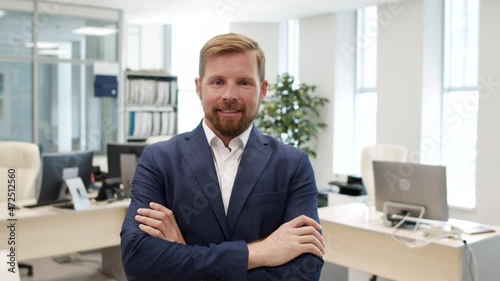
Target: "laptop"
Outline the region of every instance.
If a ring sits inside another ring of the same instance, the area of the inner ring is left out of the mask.
[[[375,190],[375,200],[376,210],[383,211],[385,202],[389,202],[407,204],[425,207],[423,218],[432,220],[447,221],[449,217],[447,198],[446,167],[403,162],[377,161],[373,161],[373,167]]]

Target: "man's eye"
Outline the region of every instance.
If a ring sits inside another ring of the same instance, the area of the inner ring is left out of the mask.
[[[242,86],[250,86],[251,84],[247,81],[241,81],[240,84]]]
[[[214,80],[209,83],[212,85],[214,85],[219,86],[224,84],[225,83],[221,80]]]

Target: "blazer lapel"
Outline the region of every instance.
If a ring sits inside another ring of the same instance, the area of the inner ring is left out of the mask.
[[[181,150],[184,156],[184,158],[193,172],[217,219],[226,239],[229,240],[229,230],[220,192],[220,188],[211,152],[201,124],[197,128],[190,133],[186,135],[186,140],[185,145],[181,146]]]
[[[254,127],[251,133],[240,162],[233,187],[227,214],[227,220],[229,227],[230,233],[232,233],[236,224],[242,209],[245,204],[248,197],[261,175],[272,153],[272,149],[266,145],[267,143],[262,134]]]

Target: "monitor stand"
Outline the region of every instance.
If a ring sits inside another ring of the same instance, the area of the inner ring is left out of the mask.
[[[134,175],[137,164],[137,158],[135,154],[121,154],[120,157],[121,182],[123,187],[123,197],[130,197],[131,193],[132,181]]]
[[[80,177],[75,177],[73,178],[69,178],[65,179],[61,185],[61,194],[68,190],[71,196],[72,201],[68,202],[64,202],[52,204],[53,207],[64,208],[77,210],[81,210],[86,209],[90,207],[90,201],[89,197],[82,180]]]
[[[417,230],[422,220],[425,211],[425,207],[418,205],[406,204],[395,202],[388,201],[384,203],[383,209],[383,213],[384,225],[389,226],[393,226],[403,220],[405,221],[400,225],[404,225],[405,228],[412,228],[415,230]]]

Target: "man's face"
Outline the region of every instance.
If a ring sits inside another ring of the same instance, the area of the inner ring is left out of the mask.
[[[248,51],[241,53],[218,55],[207,58],[205,66],[204,76],[201,80],[196,78],[196,86],[198,94],[201,100],[208,126],[220,137],[234,138],[246,130],[253,121],[257,114],[260,102],[265,96],[267,92],[267,80],[260,82],[258,75],[257,59],[254,51]]]

